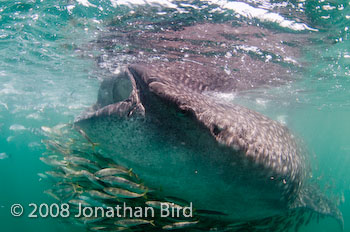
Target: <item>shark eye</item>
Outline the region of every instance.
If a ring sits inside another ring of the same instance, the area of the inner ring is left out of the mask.
[[[188,111],[183,109],[182,110],[181,108],[180,113],[185,116],[186,115],[188,114]]]
[[[217,136],[221,131],[221,130],[218,126],[214,124],[213,126],[212,133]]]
[[[189,110],[185,108],[179,107],[176,111],[178,116],[181,117],[188,117],[192,116],[192,112]]]

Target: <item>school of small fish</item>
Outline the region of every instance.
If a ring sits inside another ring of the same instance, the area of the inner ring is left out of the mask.
[[[152,207],[156,211],[154,218],[134,218],[124,217],[120,218],[116,217],[90,217],[70,218],[70,222],[83,225],[90,231],[120,231],[124,230],[135,231],[162,231],[187,229],[198,227],[199,223],[198,216],[191,218],[163,218],[159,217],[160,203],[166,204],[170,207],[183,208],[184,201],[177,203],[170,202],[165,199],[161,200],[154,192],[144,185],[138,176],[129,169],[119,165],[109,158],[105,157],[98,148],[98,144],[93,143],[81,129],[74,128],[69,125],[60,125],[53,128],[46,127],[42,127],[42,131],[49,138],[43,141],[48,150],[41,156],[40,160],[52,168],[44,173],[37,174],[43,179],[48,179],[52,184],[52,188],[44,192],[63,204],[67,202],[73,211],[78,211],[78,207],[114,207],[126,202],[128,206],[135,207]]]

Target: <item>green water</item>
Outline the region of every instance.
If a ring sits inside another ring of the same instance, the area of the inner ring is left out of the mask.
[[[47,218],[30,218],[26,217],[30,211],[29,203],[53,203],[53,199],[42,192],[51,186],[37,174],[46,171],[48,167],[39,160],[46,147],[40,142],[44,138],[40,126],[52,126],[62,123],[72,122],[77,115],[95,102],[100,80],[104,77],[106,71],[97,67],[95,59],[104,52],[93,43],[100,35],[108,30],[106,26],[113,17],[125,15],[138,6],[113,6],[114,1],[90,1],[94,6],[87,7],[77,1],[0,1],[0,185],[0,230],[6,232],[29,231],[84,231],[85,229],[59,219]],[[287,7],[294,6],[299,9],[285,14],[285,18],[302,20],[317,31],[310,31],[314,40],[306,45],[299,62],[306,63],[308,68],[302,71],[298,81],[284,86],[264,91],[253,91],[239,95],[235,99],[277,120],[284,122],[304,140],[309,150],[316,155],[311,158],[315,176],[319,176],[319,182],[343,203],[339,205],[344,217],[344,231],[350,231],[350,207],[348,199],[350,195],[350,53],[349,31],[350,11],[349,1],[291,1]],[[322,219],[318,224],[316,220],[300,231],[335,231],[338,227],[334,219]],[[25,207],[24,217],[13,217],[10,213],[10,206],[18,202]],[[188,14],[192,14],[191,20],[203,20],[208,12],[196,10],[190,7]],[[215,20],[234,18],[235,14],[225,8],[223,13],[214,14]],[[205,3],[198,1],[182,2],[200,6]],[[181,20],[181,14],[172,14],[177,20]],[[256,24],[259,20],[243,19],[238,20],[249,20]],[[139,18],[153,16],[140,14]],[[156,6],[159,11],[168,9]]]

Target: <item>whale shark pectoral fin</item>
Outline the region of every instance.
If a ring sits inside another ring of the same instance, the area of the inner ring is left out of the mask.
[[[310,184],[302,188],[296,200],[290,208],[306,208],[311,210],[321,215],[333,217],[335,219],[336,219],[340,226],[342,231],[344,230],[344,221],[343,216],[341,212],[338,208],[336,203],[324,194],[321,191],[315,184]]]

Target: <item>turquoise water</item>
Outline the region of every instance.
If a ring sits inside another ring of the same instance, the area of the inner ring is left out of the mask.
[[[198,1],[185,1],[160,5],[156,4],[154,8],[129,4],[133,1],[59,1],[0,1],[0,198],[0,219],[1,231],[84,231],[85,229],[69,223],[62,223],[62,219],[44,218],[13,217],[10,213],[11,204],[19,203],[26,206],[30,203],[51,203],[55,201],[43,192],[51,186],[37,174],[47,170],[47,166],[38,159],[45,150],[41,140],[45,138],[40,128],[70,122],[85,109],[95,102],[100,81],[110,73],[96,65],[96,59],[106,51],[94,43],[103,33],[108,33],[108,25],[119,17],[119,27],[127,27],[129,22],[135,18],[159,21],[173,17],[178,21],[199,21],[211,18],[215,21],[234,19],[246,21],[266,27],[277,27],[275,23],[260,23],[263,19],[239,16],[239,10],[225,8],[223,1],[216,1],[217,5]],[[330,194],[339,199],[340,207],[344,217],[344,231],[350,231],[350,206],[347,199],[350,195],[350,177],[348,168],[350,164],[350,77],[349,27],[350,13],[348,1],[292,1],[287,4],[281,2],[247,1],[252,6],[274,12],[280,12],[286,19],[298,21],[313,29],[308,32],[312,38],[305,46],[298,62],[306,64],[307,68],[298,73],[298,81],[268,90],[248,91],[237,95],[234,100],[246,105],[273,118],[286,124],[304,140],[308,148],[315,155],[311,158],[315,175]],[[300,231],[333,231],[338,228],[335,220],[326,218],[318,222],[314,221],[306,227],[302,227]],[[187,3],[182,8],[185,12],[177,13],[172,4],[178,4]],[[202,7],[207,4],[210,9],[222,8],[214,13],[193,6]],[[153,17],[154,12],[166,12],[165,16]],[[25,216],[32,209],[25,206]],[[294,30],[289,28],[280,28],[280,30]]]

